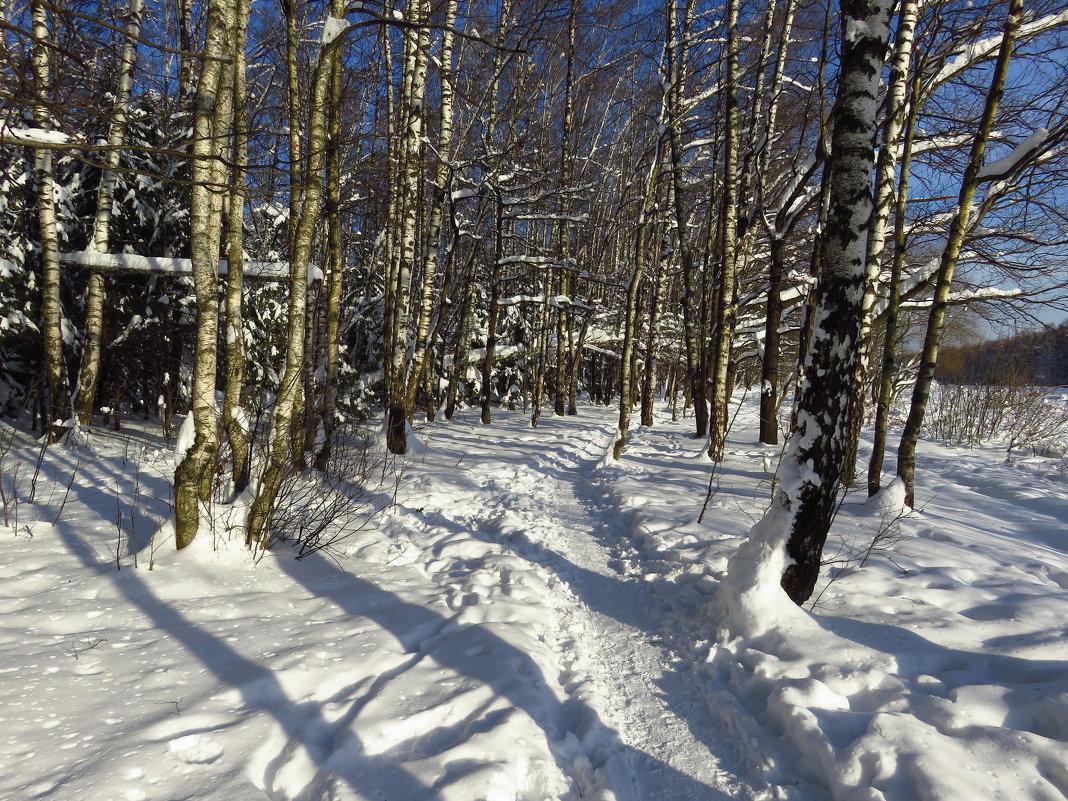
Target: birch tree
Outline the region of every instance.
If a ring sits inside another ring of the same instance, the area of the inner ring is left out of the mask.
[[[222,200],[221,149],[224,127],[229,125],[229,101],[224,67],[233,17],[233,5],[227,0],[209,0],[205,39],[201,54],[201,66],[193,108],[191,223],[191,255],[197,314],[191,405],[195,436],[175,470],[175,516],[176,546],[180,549],[190,545],[198,530],[200,502],[210,497],[213,468],[218,447],[218,412],[215,399],[218,321],[218,262],[222,229]]]
[[[44,346],[49,403],[45,426],[48,443],[57,442],[69,417],[70,401],[63,347],[60,265],[52,150],[39,146],[34,156],[43,279],[42,284],[41,329]],[[34,83],[34,123],[41,130],[51,129],[50,111],[51,49],[53,45],[46,8],[39,0],[31,2],[32,56]]]
[[[454,43],[457,8],[457,0],[447,0],[440,56],[441,63],[439,128],[436,147],[438,162],[435,173],[429,219],[422,252],[422,282],[413,350],[408,369],[404,401],[407,417],[414,411],[417,390],[427,364],[427,353],[430,342],[429,335],[433,313],[440,240],[445,207],[449,199],[455,89]],[[442,284],[442,293],[447,288]]]
[[[246,368],[243,309],[244,231],[243,219],[247,189],[245,176],[248,158],[248,142],[246,60],[245,54],[250,0],[237,0],[230,46],[232,106],[232,142],[231,151],[232,169],[226,219],[226,248],[228,265],[225,302],[226,328],[225,350],[226,364],[226,379],[222,415],[222,422],[231,453],[231,473],[234,493],[241,493],[249,483],[251,432],[244,396]]]
[[[319,57],[312,78],[307,140],[307,162],[298,222],[294,227],[288,288],[286,352],[285,366],[272,413],[270,444],[262,477],[249,510],[246,541],[252,547],[271,547],[270,525],[278,494],[287,471],[293,468],[293,449],[302,445],[303,437],[293,437],[301,431],[297,423],[300,416],[302,382],[304,374],[308,273],[314,235],[321,208],[327,147],[327,104],[334,60],[338,59],[346,28],[343,20],[345,11],[344,0],[332,0],[323,28]]]
[[[408,11],[408,19],[413,27],[404,29],[400,109],[401,116],[396,183],[390,187],[395,214],[392,259],[395,264],[388,295],[392,302],[389,324],[386,376],[386,445],[392,454],[404,454],[407,449],[406,427],[408,422],[407,390],[409,331],[413,274],[417,255],[417,229],[424,120],[424,112],[429,36],[425,23],[426,7],[423,0],[413,0]]]
[[[821,241],[822,269],[814,294],[814,320],[798,394],[798,423],[779,465],[773,503],[729,565],[729,579],[720,590],[727,604],[750,594],[772,592],[768,577],[781,570],[781,586],[791,600],[800,605],[810,596],[819,574],[820,559],[836,502],[841,468],[840,460],[848,426],[849,389],[860,326],[867,240],[871,215],[879,82],[889,34],[890,0],[851,0],[842,4],[840,71],[832,127],[828,182],[830,203],[825,235]]]
[[[107,141],[108,149],[104,155],[104,167],[97,193],[97,203],[90,243],[93,250],[103,253],[109,252],[109,236],[117,177],[116,172],[126,131],[133,77],[137,58],[137,41],[140,35],[143,0],[130,0],[125,29],[125,42],[121,53],[115,98]],[[105,274],[94,269],[89,276],[86,305],[85,340],[83,345],[77,388],[74,399],[74,413],[82,425],[89,425],[91,419],[100,369],[106,288]]]
[[[1024,6],[1023,0],[1009,0],[1000,47],[978,128],[975,132],[968,163],[961,181],[960,191],[938,267],[933,298],[921,351],[919,371],[912,395],[909,412],[898,448],[897,473],[905,485],[905,502],[910,506],[914,505],[915,479],[915,453],[931,388],[953,277],[973,212],[973,203],[982,178],[981,174],[987,145],[994,127],[1003,94],[1018,30],[1021,24]]]
[[[738,103],[739,79],[738,0],[727,0],[725,12],[727,43],[724,91],[724,129],[723,196],[719,227],[717,253],[717,299],[712,358],[712,396],[710,408],[710,437],[708,454],[715,461],[722,461],[726,440],[729,402],[731,391],[728,375],[736,312],[736,285],[738,194],[739,108]]]

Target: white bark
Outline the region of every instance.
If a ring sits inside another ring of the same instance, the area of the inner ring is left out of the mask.
[[[232,20],[232,4],[227,0],[211,0],[208,9],[207,31],[203,51],[204,57],[195,97],[192,150],[191,251],[197,313],[191,410],[195,428],[194,442],[176,468],[175,485],[176,546],[183,549],[195,538],[199,524],[199,502],[208,496],[218,442],[218,417],[215,399],[218,315],[218,262],[222,223],[220,212],[222,188],[218,186],[220,142],[216,137],[222,106],[228,106],[222,67]]]
[[[295,421],[299,415],[304,361],[305,329],[308,288],[308,265],[321,206],[327,146],[327,104],[334,62],[345,39],[337,36],[322,46],[313,77],[308,126],[307,168],[299,219],[295,227],[287,312],[288,323],[285,366],[273,412],[270,449],[262,478],[249,511],[246,542],[252,547],[269,548],[272,544],[270,525],[278,494],[287,469],[292,469]],[[329,14],[340,19],[344,13],[344,0],[332,0]]]
[[[52,151],[38,148],[35,152],[35,169],[43,278],[42,287],[41,331],[43,338],[49,399],[49,412],[46,420],[47,442],[56,442],[60,436],[69,416],[69,395],[63,349],[58,230],[57,225]],[[34,122],[40,129],[48,129],[51,124],[49,109],[49,89],[51,77],[50,49],[52,45],[47,12],[37,0],[31,4],[34,84],[35,93]]]
[[[105,254],[110,248],[109,236],[120,151],[125,138],[133,78],[137,57],[137,39],[140,34],[143,0],[130,0],[125,31],[126,40],[122,51],[118,82],[104,160],[105,165],[98,189],[91,248]],[[106,284],[105,275],[94,270],[89,277],[86,304],[86,334],[73,409],[82,425],[90,424],[99,374],[103,344],[102,339]]]

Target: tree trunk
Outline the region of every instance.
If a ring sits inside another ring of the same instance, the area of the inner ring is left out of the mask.
[[[215,396],[218,314],[218,262],[221,233],[220,202],[221,190],[217,185],[220,142],[217,126],[225,96],[223,70],[233,6],[225,0],[213,0],[209,4],[203,63],[195,97],[192,151],[191,254],[197,313],[191,410],[195,428],[195,440],[175,470],[176,547],[182,549],[192,542],[199,527],[199,503],[210,490],[212,471],[218,446],[217,411]]]
[[[900,284],[906,252],[906,210],[913,144],[919,107],[918,102],[922,72],[915,69],[912,80],[912,100],[908,107],[908,113],[904,129],[900,173],[895,201],[894,254],[888,284],[887,308],[884,317],[884,334],[882,360],[878,382],[872,452],[868,469],[868,497],[875,495],[880,489],[891,403],[896,359],[900,297]]]
[[[784,238],[781,231],[777,230],[770,233],[768,291],[766,307],[764,347],[761,369],[759,436],[761,443],[778,445],[778,424],[781,338],[779,332],[783,311],[781,296],[786,275]],[[767,180],[772,154],[771,142],[776,123],[778,106],[782,93],[786,59],[790,43],[796,4],[795,0],[786,0],[783,27],[770,86],[770,98],[763,118],[766,134],[754,131],[754,136],[763,136],[763,142],[757,161],[757,180]]]
[[[898,156],[906,114],[906,91],[920,4],[919,0],[903,0],[895,37],[894,52],[886,103],[886,119],[877,163],[873,217],[866,259],[867,271],[862,309],[862,323],[858,345],[858,355],[852,389],[850,430],[843,457],[843,484],[851,487],[855,483],[859,440],[864,418],[866,389],[868,382],[874,309],[883,259],[890,212],[894,202]]]
[[[304,355],[308,273],[313,237],[318,220],[323,192],[323,175],[327,145],[327,101],[334,60],[338,59],[343,37],[337,36],[328,41],[324,40],[313,76],[308,126],[307,169],[299,222],[295,229],[296,241],[292,249],[293,260],[290,265],[287,340],[285,366],[273,412],[270,449],[262,479],[249,510],[246,543],[263,548],[271,547],[270,524],[277,496],[287,470],[292,468],[292,451],[295,422],[299,417]],[[332,0],[329,13],[340,20],[344,14],[344,0]]]
[[[654,408],[657,379],[658,357],[659,353],[658,342],[661,317],[665,291],[665,282],[662,275],[664,267],[660,259],[656,259],[652,279],[652,285],[650,291],[650,305],[648,319],[648,330],[646,334],[645,363],[641,396],[641,414],[640,418],[642,426],[652,426],[654,422]]]
[[[809,598],[819,573],[820,559],[836,502],[841,456],[848,420],[849,387],[860,323],[867,235],[870,224],[879,79],[889,33],[890,0],[851,0],[842,4],[842,35],[838,96],[832,115],[833,129],[828,175],[829,209],[825,234],[821,241],[822,270],[814,292],[814,323],[798,397],[798,423],[780,463],[772,505],[730,565],[730,575],[737,571],[738,581],[764,582],[762,564],[786,566],[781,578],[781,587],[797,605]],[[732,585],[724,591],[761,595],[772,588]]]
[[[246,67],[245,53],[250,0],[237,0],[231,45],[232,71],[233,118],[232,171],[227,213],[226,247],[228,267],[225,302],[226,330],[225,352],[226,360],[226,382],[222,416],[223,428],[230,446],[232,462],[231,473],[234,493],[242,493],[249,483],[251,434],[248,413],[244,405],[245,355],[242,301],[243,293],[243,214],[246,194],[245,175],[248,143]]]
[[[387,447],[392,454],[404,454],[407,450],[406,427],[410,409],[406,402],[407,382],[408,325],[411,313],[411,294],[416,251],[420,167],[422,160],[423,119],[427,64],[428,33],[425,27],[405,31],[401,110],[404,116],[398,170],[399,228],[396,244],[398,256],[391,320],[389,362],[386,391],[387,421]],[[422,0],[414,0],[409,16],[411,21],[419,25],[424,18],[425,8]]]
[[[108,148],[104,157],[105,164],[97,194],[97,204],[90,246],[98,252],[109,253],[109,234],[117,176],[115,171],[118,166],[122,145],[125,138],[133,77],[137,56],[137,43],[140,33],[143,0],[129,0],[125,33],[126,39],[122,53],[113,112],[108,135]],[[80,424],[90,425],[100,370],[106,287],[105,276],[100,272],[95,270],[90,273],[86,300],[85,343],[83,347],[77,389],[74,400],[74,412]]]
[[[723,458],[727,432],[730,391],[728,384],[728,373],[736,314],[735,286],[736,275],[738,199],[737,172],[739,141],[739,122],[738,93],[740,78],[738,33],[738,0],[727,0],[726,9],[727,45],[727,75],[725,85],[725,119],[723,180],[724,184],[722,212],[720,222],[718,257],[719,275],[715,322],[716,328],[712,359],[712,400],[710,408],[710,436],[708,452],[713,461],[719,462]]]
[[[457,0],[447,0],[445,26],[442,36],[440,107],[440,123],[437,148],[438,158],[429,223],[423,250],[422,268],[422,286],[413,352],[409,366],[405,394],[405,405],[409,418],[414,410],[417,390],[427,364],[430,326],[434,311],[434,298],[442,223],[445,205],[449,200],[450,155],[452,148],[453,114],[455,92],[454,87],[453,43],[457,12]],[[442,298],[447,287],[442,286]]]
[[[501,270],[500,260],[503,256],[504,238],[503,202],[500,189],[496,188],[495,238],[494,251],[494,262],[491,268],[489,285],[489,303],[485,354],[482,369],[481,423],[487,425],[491,423],[492,378],[500,310],[499,302],[499,286]]]
[[[66,423],[70,416],[69,390],[63,348],[62,327],[61,282],[52,152],[44,147],[35,151],[35,169],[43,278],[42,289],[41,327],[45,356],[49,403],[43,420],[48,443],[57,442],[65,430]],[[51,127],[49,110],[50,98],[50,49],[52,45],[46,8],[36,0],[31,5],[35,102],[34,123],[45,131]]]
[[[774,236],[770,242],[770,262],[768,278],[768,294],[763,345],[764,349],[761,368],[759,427],[759,442],[773,445],[778,444],[778,429],[780,338],[779,329],[783,311],[781,295],[785,271],[784,241]]]
[[[338,396],[340,307],[343,285],[343,261],[340,205],[341,155],[341,58],[332,63],[330,80],[327,173],[325,192],[325,209],[327,220],[327,236],[326,315],[323,348],[324,381],[321,414],[322,444],[314,459],[314,468],[324,473],[328,468],[335,438]]]
[[[913,391],[909,413],[901,439],[898,452],[897,473],[905,484],[905,501],[910,507],[914,505],[915,479],[915,453],[933,380],[953,275],[970,222],[973,201],[979,184],[987,144],[993,129],[1008,73],[1017,31],[1020,25],[1024,5],[1023,0],[1009,0],[1001,47],[991,80],[982,117],[974,137],[968,164],[963,177],[958,201],[937,271],[935,289],[921,353],[919,371]]]

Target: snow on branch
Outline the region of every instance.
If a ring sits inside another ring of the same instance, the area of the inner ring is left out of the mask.
[[[344,19],[335,17],[328,13],[323,25],[321,37],[322,45],[325,46],[330,44],[341,35],[350,27],[351,23]]]
[[[0,144],[9,145],[48,148],[57,148],[72,144],[69,136],[63,132],[38,128],[12,128],[5,125],[0,125]]]
[[[976,178],[981,181],[986,181],[1004,178],[1017,169],[1019,165],[1028,160],[1032,155],[1040,150],[1049,137],[1049,132],[1045,127],[1040,127],[1013,149],[1011,153],[1004,157],[983,165]]]
[[[531,304],[536,303],[540,304],[546,302],[546,297],[543,293],[538,295],[517,295],[497,301],[499,306],[509,306],[529,303]],[[559,309],[569,308],[574,309],[585,309],[589,308],[587,304],[572,299],[566,295],[558,295],[549,297],[548,302],[551,307]]]
[[[947,299],[947,303],[951,305],[964,305],[972,302],[1009,299],[1022,297],[1025,293],[1021,288],[1008,288],[1004,289],[993,287],[983,287],[971,290],[960,290],[951,292]],[[901,309],[917,310],[928,309],[932,304],[931,299],[905,301],[901,303]]]
[[[941,69],[929,80],[925,81],[928,96],[940,86],[975,65],[994,56],[1000,47],[1004,36],[1000,32],[985,39],[962,47],[953,58],[944,63]],[[1050,14],[1021,26],[1015,36],[1019,42],[1062,26],[1068,25],[1068,9],[1054,14]]]
[[[500,258],[497,263],[502,266],[509,264],[523,264],[544,265],[566,267],[571,266],[561,262],[558,258],[547,256],[525,255],[513,255]]]
[[[90,250],[76,252],[60,253],[60,262],[69,265],[103,270],[144,273],[163,273],[175,275],[192,275],[192,263],[190,259],[158,257],[149,257],[131,254],[111,254]],[[244,261],[243,266],[243,275],[248,278],[268,280],[289,280],[289,263],[282,262]],[[226,275],[228,271],[228,263],[224,259],[219,261],[219,275]]]

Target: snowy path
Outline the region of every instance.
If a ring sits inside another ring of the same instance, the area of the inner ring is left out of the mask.
[[[619,511],[599,488],[595,469],[614,429],[589,417],[545,420],[535,433],[520,419],[498,424],[498,439],[481,454],[478,431],[450,430],[449,437],[467,438],[466,476],[483,489],[475,517],[469,503],[439,512],[450,518],[463,508],[459,522],[509,544],[517,555],[540,564],[556,577],[548,603],[555,607],[564,671],[560,683],[598,713],[602,723],[620,739],[617,747],[605,747],[599,762],[618,801],[670,798],[679,801],[708,801],[754,797],[736,774],[738,760],[722,734],[722,726],[708,711],[701,679],[686,661],[690,658],[671,649],[671,642],[690,644],[698,639],[705,625],[700,595],[689,611],[669,606],[627,557],[631,556],[629,515]]]
[[[924,443],[922,512],[894,520],[894,503],[847,496],[831,534],[839,554],[870,545],[876,531],[894,534],[862,568],[827,570],[816,614],[805,611],[768,635],[724,638],[707,606],[739,544],[766,504],[776,449],[755,442],[756,403],[744,402],[703,523],[694,520],[712,469],[687,423],[662,414],[654,428],[636,428],[622,462],[598,468],[614,428],[612,411],[586,406],[579,417],[546,420],[533,432],[522,413],[497,413],[492,427],[460,420],[423,427],[393,512],[376,518],[330,554],[299,560],[285,547],[254,564],[222,512],[191,548],[175,553],[166,524],[172,456],[146,437],[98,437],[86,446],[40,450],[21,438],[0,467],[13,524],[0,529],[0,706],[4,711],[0,800],[95,801],[695,801],[972,801],[976,799],[1068,799],[1068,592],[1068,482],[1062,463],[1033,456],[1007,464],[998,448],[962,451]]]

